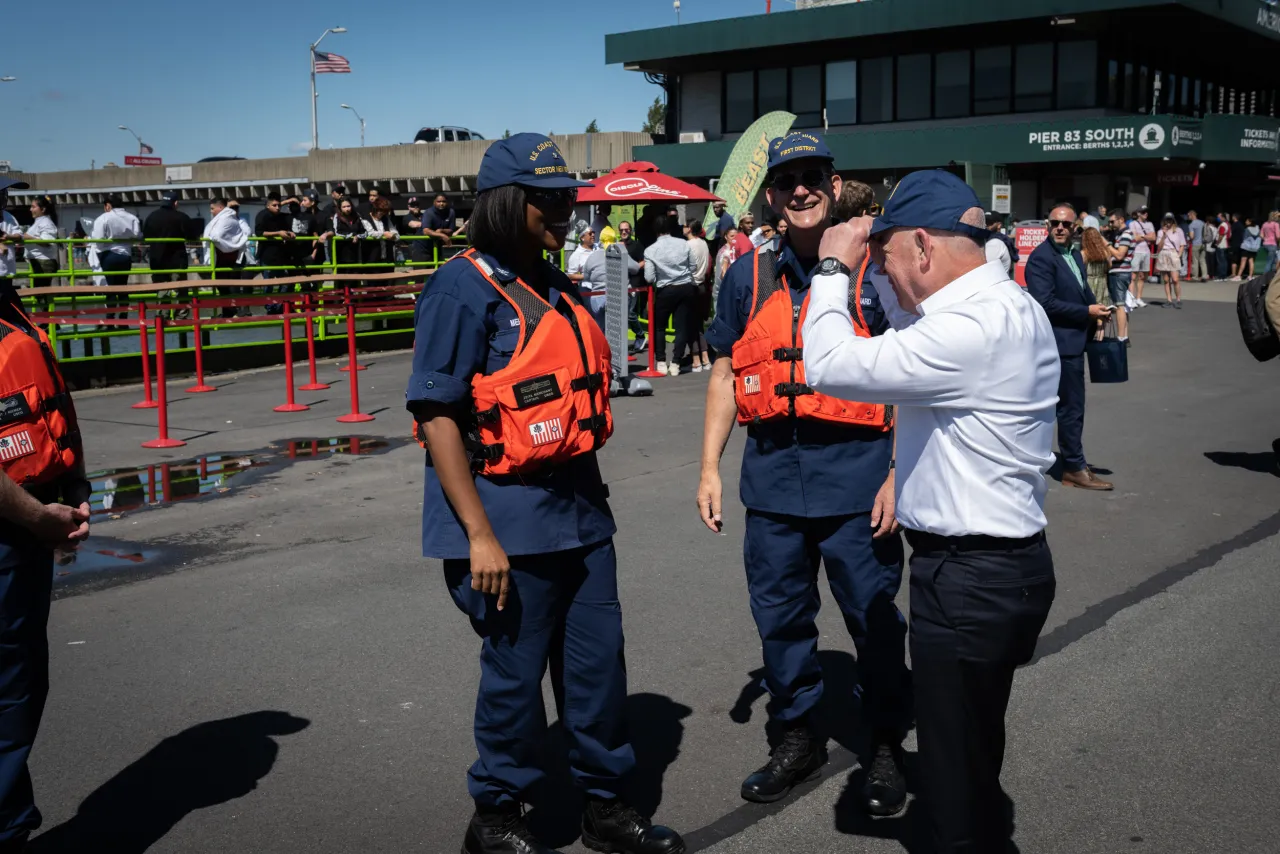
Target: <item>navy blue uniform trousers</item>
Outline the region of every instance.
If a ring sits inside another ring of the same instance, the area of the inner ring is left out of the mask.
[[[581,548],[547,554],[510,557],[510,586],[505,609],[496,610],[496,597],[472,590],[469,560],[444,560],[445,577],[452,596],[482,640],[480,682],[473,727],[479,757],[468,772],[468,789],[476,803],[491,806],[522,801],[522,796],[545,777],[535,758],[548,733],[541,684],[549,664],[557,710],[568,741],[570,770],[577,786],[591,796],[618,798],[620,781],[636,764],[625,722],[626,681],[621,610],[617,592],[616,557],[612,538]]]
[[[861,701],[872,729],[901,739],[910,720],[910,678],[905,665],[906,624],[894,601],[902,582],[903,548],[899,535],[873,540],[869,513],[829,517],[807,518],[747,510],[744,557],[751,607],[762,643],[766,688],[772,697],[770,712],[777,721],[799,722],[818,704],[824,688],[817,653],[818,630],[815,623],[821,600],[817,577],[820,562],[825,566],[828,582],[858,652]]]
[[[1053,600],[1056,587],[1051,553],[1043,534],[1025,541],[962,537],[945,541],[908,531],[913,551],[910,567],[910,645],[916,708],[921,793],[937,854],[989,854],[1007,851],[1012,828],[1008,802],[999,782],[1005,748],[1004,720],[1015,668],[1030,661]]]
[[[41,824],[41,815],[36,807],[27,761],[34,742],[45,705],[49,683],[47,627],[49,617],[53,571],[53,552],[20,527],[0,521],[0,843],[23,839]]]
[[[1069,472],[1082,471],[1087,465],[1082,443],[1085,409],[1085,355],[1060,356],[1061,369],[1056,416],[1058,427],[1058,444],[1063,457],[1064,469]]]

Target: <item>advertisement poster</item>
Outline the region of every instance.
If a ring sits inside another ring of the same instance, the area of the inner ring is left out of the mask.
[[[1043,222],[1029,222],[1024,224],[1019,224],[1015,227],[1014,236],[1014,242],[1019,254],[1019,260],[1015,269],[1015,279],[1021,286],[1026,287],[1025,274],[1025,265],[1032,251],[1048,238],[1048,228]]]
[[[762,116],[745,131],[734,147],[725,165],[716,188],[716,195],[726,200],[726,210],[736,222],[747,209],[762,185],[767,165],[769,143],[774,139],[783,136],[789,131],[796,115],[783,111],[775,111]],[[716,217],[713,209],[709,207],[703,225],[709,235],[714,232]]]

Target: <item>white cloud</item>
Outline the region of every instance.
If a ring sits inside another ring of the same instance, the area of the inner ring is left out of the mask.
[[[297,142],[290,145],[288,151],[292,154],[306,154],[311,148],[311,142]]]

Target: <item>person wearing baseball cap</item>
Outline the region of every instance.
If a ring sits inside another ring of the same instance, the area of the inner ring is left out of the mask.
[[[147,240],[148,266],[152,270],[151,279],[153,284],[187,280],[188,258],[185,241],[192,236],[192,226],[190,216],[176,208],[180,195],[175,189],[162,194],[159,207],[148,215],[142,226],[142,237]],[[182,288],[175,291],[159,293],[172,293],[180,302],[189,299],[189,289]],[[176,315],[179,319],[190,317],[190,310],[185,308],[177,310]]]
[[[552,678],[569,747],[568,767],[586,797],[581,833],[588,848],[625,854],[683,854],[687,848],[678,833],[649,821],[621,798],[623,782],[636,765],[624,708],[627,694],[612,515],[595,453],[611,433],[609,346],[567,277],[544,257],[563,248],[577,189],[588,184],[575,178],[555,142],[540,134],[524,133],[491,143],[478,167],[476,204],[467,228],[472,248],[452,258],[429,277],[415,309],[416,345],[405,400],[427,454],[422,531],[424,557],[442,559],[449,593],[481,639],[481,675],[473,731],[479,755],[468,774],[468,789],[476,805],[461,848],[467,854],[555,854],[535,838],[523,819],[521,804],[544,777],[535,754],[547,731],[541,684],[555,646]]]
[[[818,771],[826,761],[825,736],[813,728],[812,716],[825,688],[817,652],[820,562],[858,652],[861,696],[869,737],[859,750],[866,773],[858,794],[861,807],[872,816],[890,816],[906,808],[901,743],[910,725],[910,679],[905,662],[906,624],[893,602],[902,579],[903,546],[893,519],[893,421],[887,408],[816,395],[804,375],[797,324],[809,309],[812,277],[819,273],[819,247],[832,225],[844,185],[822,135],[798,130],[769,142],[765,188],[772,215],[788,225],[785,236],[747,251],[724,273],[707,342],[720,355],[711,366],[697,503],[702,524],[715,533],[723,529],[720,459],[735,423],[745,425],[748,435],[741,466],[740,497],[745,506],[744,563],[752,612],[760,635],[771,724],[782,733],[765,764],[742,781],[740,796],[753,802],[775,802]],[[850,264],[859,274],[846,279],[846,299],[856,306],[862,335],[880,335],[889,328],[863,257]]]
[[[819,252],[835,271],[814,277],[811,307],[803,325],[805,374],[815,389],[840,398],[868,400],[897,407],[896,515],[911,545],[910,643],[919,753],[919,793],[937,852],[1004,852],[1010,844],[999,777],[1005,746],[1004,718],[1015,668],[1030,660],[1055,595],[1053,559],[1045,536],[1045,474],[1055,460],[1052,447],[1060,363],[1053,329],[1042,306],[1014,282],[1000,264],[985,260],[985,215],[974,190],[945,170],[922,170],[901,179],[877,219],[863,217],[827,230]],[[882,294],[896,330],[874,339],[857,336],[850,315],[845,268],[857,264],[869,248],[892,286]]]

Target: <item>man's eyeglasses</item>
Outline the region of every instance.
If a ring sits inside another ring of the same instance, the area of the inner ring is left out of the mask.
[[[771,186],[777,191],[786,193],[794,190],[798,183],[802,183],[806,188],[811,190],[819,188],[829,177],[831,173],[821,169],[810,169],[800,173],[788,172],[776,174],[771,181]]]
[[[1075,221],[1050,219],[1048,222],[1050,228],[1053,229],[1061,227],[1067,230],[1074,230],[1076,226]]]
[[[547,207],[571,205],[577,200],[577,188],[568,188],[550,189],[531,187],[525,187],[524,192],[528,201],[538,207]]]

